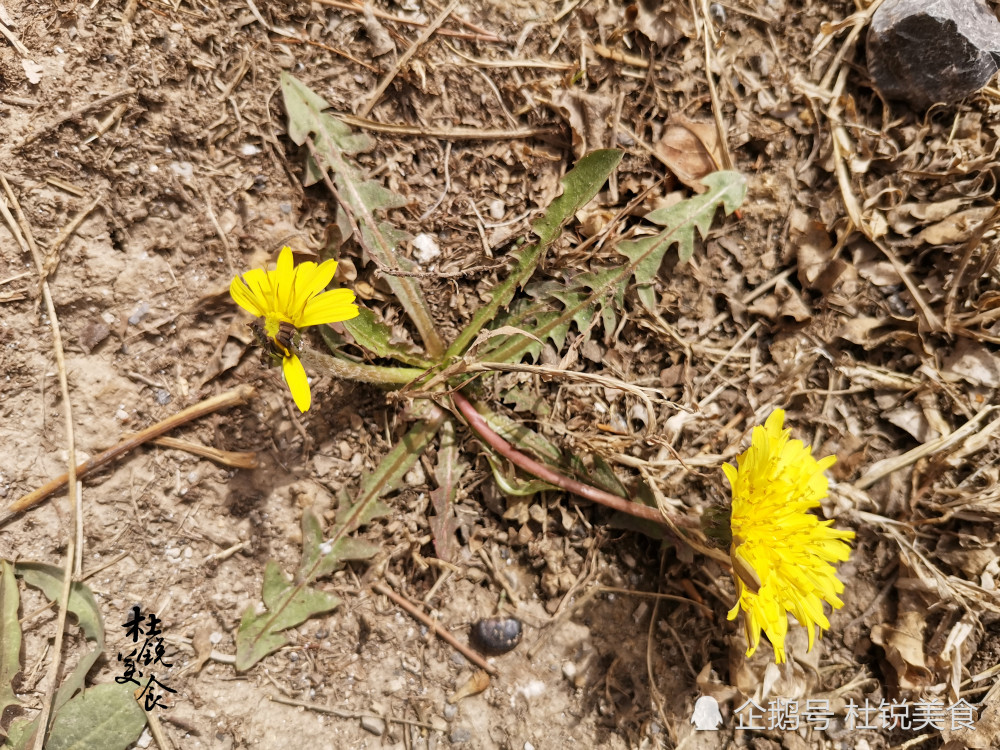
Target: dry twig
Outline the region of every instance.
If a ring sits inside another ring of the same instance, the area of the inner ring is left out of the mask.
[[[371,587],[374,591],[387,597],[413,617],[425,625],[436,635],[458,651],[469,660],[492,675],[498,674],[497,668],[467,646],[458,641],[451,633],[421,611],[415,606],[384,584],[376,583]]]
[[[232,390],[205,400],[188,408],[129,437],[78,466],[72,464],[70,474],[65,474],[51,481],[16,501],[0,512],[0,527],[13,516],[48,498],[77,476],[82,477],[139,446],[175,428],[213,412],[246,402],[256,394],[252,386],[242,385]]]
[[[15,146],[16,149],[21,149],[65,123],[93,110],[100,108],[127,96],[137,93],[138,89],[133,87],[98,99],[76,108],[62,115],[51,123],[41,128],[28,136]]]
[[[399,72],[417,51],[434,33],[444,22],[457,6],[460,0],[452,0],[447,8],[439,14],[432,23],[427,26],[418,38],[397,60],[392,70],[387,73],[372,92],[367,101],[358,111],[359,116],[366,117],[389,85]]]
[[[53,298],[46,277],[44,262],[17,200],[4,176],[0,173],[0,179],[8,200],[15,208],[20,224],[14,222],[5,200],[0,196],[0,208],[12,232],[24,251],[30,252],[35,264],[53,336],[52,344],[57,366],[66,430],[69,494],[71,513],[71,526],[77,533],[69,535],[64,566],[62,588],[59,598],[59,611],[52,659],[48,672],[48,686],[43,700],[33,744],[35,750],[43,750],[47,733],[61,666],[63,641],[74,567],[80,572],[80,555],[82,551],[82,532],[79,488],[77,480],[74,426],[62,337]]]

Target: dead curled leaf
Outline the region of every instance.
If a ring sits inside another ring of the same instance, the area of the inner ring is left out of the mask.
[[[822,294],[828,294],[847,270],[849,265],[839,258],[834,258],[834,243],[824,224],[817,220],[811,220],[802,210],[794,209],[790,217],[789,242],[795,250],[798,280],[803,287],[817,290]]]
[[[965,339],[960,339],[956,344],[952,352],[945,357],[942,369],[942,373],[946,380],[953,382],[963,380],[975,386],[984,386],[990,388],[1000,388],[1000,366],[994,353],[984,345]]]
[[[372,45],[372,53],[373,57],[379,57],[395,50],[396,46],[388,32],[375,16],[370,6],[366,3],[363,7],[364,21],[365,28]]]
[[[654,146],[655,155],[680,181],[696,192],[701,193],[709,189],[700,181],[704,176],[721,169],[722,159],[717,127],[711,123],[694,121],[678,116],[671,119],[666,125],[663,135]]]
[[[924,654],[923,631],[926,625],[922,613],[915,611],[903,611],[894,625],[884,624],[873,626],[871,633],[871,641],[884,649],[887,660],[895,672],[898,689],[903,690],[913,690],[931,684],[933,675],[927,667]]]
[[[783,281],[776,286],[773,294],[766,295],[747,308],[750,313],[761,316],[773,321],[784,319],[800,323],[806,322],[812,318],[812,313],[796,289]]]
[[[483,692],[490,685],[490,678],[488,673],[483,670],[478,670],[447,699],[449,703],[454,704],[467,697]]]
[[[608,122],[611,112],[613,98],[574,89],[569,90],[561,89],[552,94],[551,101],[569,124],[574,155],[578,159],[588,152],[612,145],[608,143]]]
[[[914,244],[941,245],[956,244],[969,240],[993,211],[993,207],[977,207],[955,213],[938,222],[923,229],[911,240]]]
[[[697,35],[693,22],[682,9],[677,9],[680,4],[659,0],[641,0],[626,7],[625,18],[627,23],[661,48],[671,45],[682,37],[693,38]]]

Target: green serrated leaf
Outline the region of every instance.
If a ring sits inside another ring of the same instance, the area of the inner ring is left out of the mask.
[[[275,610],[286,598],[293,585],[283,573],[279,565],[273,560],[266,563],[264,574],[264,578],[262,586],[262,601],[269,610]]]
[[[45,750],[92,750],[97,747],[106,750],[124,750],[138,739],[147,723],[146,715],[135,699],[132,685],[112,682],[93,686],[65,704],[54,716],[48,740],[45,745]]]
[[[747,186],[745,178],[739,172],[723,171],[708,175],[700,181],[710,189],[703,193],[689,198],[665,209],[659,209],[647,214],[644,218],[666,228],[656,236],[618,243],[616,250],[632,262],[639,298],[648,309],[655,310],[656,304],[652,285],[656,278],[665,253],[674,244],[678,244],[678,257],[683,264],[693,256],[696,227],[703,238],[707,236],[718,208],[722,207],[727,215],[736,210],[745,198]]]
[[[593,460],[594,462],[593,470],[586,473],[588,483],[592,484],[610,493],[626,499],[632,499],[628,490],[621,482],[608,462],[599,456],[594,456]]]
[[[594,197],[620,162],[622,157],[622,151],[607,149],[592,152],[583,157],[562,179],[563,193],[549,205],[542,217],[533,224],[532,229],[538,237],[538,242],[512,252],[515,264],[507,278],[491,291],[491,300],[478,310],[471,320],[448,349],[445,355],[445,359],[461,355],[483,329],[488,327],[502,308],[509,304],[517,289],[525,284],[532,275],[549,245],[559,237],[562,227],[583,207]]]
[[[19,593],[13,569],[5,559],[0,564],[0,720],[6,708],[22,704],[14,692],[14,681],[20,670],[20,653],[22,634],[18,619]]]
[[[265,568],[262,598],[267,608],[266,612],[258,612],[253,604],[244,611],[236,637],[236,670],[241,671],[247,669],[265,656],[284,646],[288,641],[282,631],[300,624],[312,616],[335,609],[342,602],[337,596],[309,588],[303,583],[294,586],[285,576],[276,562],[270,560]]]
[[[414,346],[405,342],[392,342],[392,331],[388,326],[376,319],[375,312],[361,306],[358,316],[342,323],[360,346],[379,357],[391,358],[410,365],[429,369],[434,365]]]
[[[676,221],[657,236],[619,244],[617,249],[631,261],[622,268],[604,269],[591,277],[595,282],[592,292],[582,299],[577,298],[555,317],[542,320],[538,315],[534,327],[521,324],[517,326],[541,339],[564,336],[569,325],[582,311],[595,306],[606,297],[620,299],[622,284],[634,274],[639,285],[638,293],[641,302],[655,311],[655,299],[652,286],[664,254],[674,243],[687,241],[690,236],[692,250],[695,226],[706,234],[718,207],[722,206],[727,213],[736,209],[745,196],[746,188],[745,179],[737,172],[722,172],[709,175],[701,181],[710,188],[706,193],[694,196],[680,204],[661,213],[653,212],[657,221]],[[482,356],[493,361],[509,362],[518,361],[533,349],[530,338],[523,336],[510,336]],[[686,245],[681,245],[682,252],[686,253]]]
[[[83,688],[87,673],[103,652],[105,641],[105,631],[99,608],[91,590],[83,583],[73,582],[71,586],[68,609],[76,618],[87,640],[94,642],[95,649],[83,655],[76,666],[56,692],[52,708],[56,711],[79,691]],[[15,566],[15,575],[22,578],[29,585],[41,590],[50,601],[58,601],[62,591],[63,569],[49,564],[25,562],[17,562]]]
[[[547,396],[540,393],[532,387],[519,385],[509,388],[502,392],[502,402],[513,406],[515,412],[529,412],[539,417],[544,417],[551,413],[551,408]]]
[[[288,120],[288,135],[296,143],[301,146],[310,135],[314,136],[314,146],[325,168],[331,171],[340,199],[350,211],[360,231],[359,241],[368,253],[385,269],[412,271],[415,264],[397,251],[398,244],[409,236],[376,217],[375,212],[405,205],[406,201],[377,182],[366,179],[360,168],[348,157],[370,148],[370,140],[365,135],[355,135],[346,125],[323,111],[330,107],[326,101],[288,73],[282,72],[280,79]],[[415,326],[431,358],[438,359],[445,349],[422,292],[413,277],[386,274],[385,279]],[[307,158],[305,185],[319,181],[322,177],[320,166],[311,158]]]
[[[368,559],[378,550],[373,545],[348,535],[375,518],[389,513],[392,509],[378,501],[380,497],[395,489],[436,434],[444,418],[444,412],[436,408],[428,418],[416,424],[383,459],[376,470],[364,478],[358,498],[352,503],[343,501],[337,512],[334,527],[325,541],[319,519],[308,509],[303,512],[303,558],[294,584],[286,578],[277,563],[269,561],[265,569],[262,599],[268,611],[258,612],[255,606],[249,607],[242,616],[236,639],[236,670],[243,671],[288,642],[282,631],[300,624],[310,617],[336,608],[341,600],[335,596],[309,587],[311,583],[337,569],[347,560]]]
[[[304,558],[300,570],[300,575],[309,572],[313,578],[321,578],[341,568],[349,560],[368,560],[377,553],[379,548],[375,545],[364,540],[351,537],[344,537],[334,542],[322,542],[317,550],[320,554],[315,560],[308,563]]]
[[[25,750],[28,746],[32,739],[32,730],[36,723],[24,717],[18,717],[13,720],[7,730],[8,733],[5,744],[2,746],[3,750]]]
[[[560,465],[563,461],[563,454],[557,446],[536,432],[502,414],[491,411],[478,403],[473,403],[474,407],[482,416],[492,430],[514,446],[531,454],[545,462],[554,465]]]

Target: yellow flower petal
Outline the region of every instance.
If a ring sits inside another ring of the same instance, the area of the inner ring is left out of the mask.
[[[284,358],[282,362],[282,368],[285,381],[288,386],[296,405],[302,413],[308,411],[311,405],[311,393],[305,369],[297,356],[293,354]]]
[[[333,279],[338,265],[335,260],[328,260],[317,266],[313,263],[304,263],[299,266],[300,277],[298,281],[300,289],[299,293],[304,304],[312,296],[323,292]],[[303,266],[313,266],[304,272]]]
[[[243,280],[238,276],[232,280],[230,287],[230,293],[236,303],[241,307],[257,317],[263,317],[266,313],[266,306],[262,306],[258,296],[254,294]]]
[[[279,255],[275,271],[268,273],[274,290],[275,304],[276,308],[291,315],[293,311],[291,305],[294,295],[294,286],[295,276],[293,252],[289,246],[283,246]]]
[[[731,527],[733,542],[731,552],[738,600],[728,616],[734,620],[742,610],[750,657],[759,643],[762,630],[773,645],[776,663],[785,661],[784,642],[790,613],[809,631],[809,649],[813,644],[815,632],[830,628],[823,607],[824,601],[837,609],[844,604],[837,595],[845,589],[832,563],[847,560],[851,549],[847,543],[855,533],[831,528],[832,521],[822,521],[810,512],[828,492],[828,481],[823,473],[836,459],[832,456],[817,461],[800,440],[790,440],[790,430],[783,429],[784,410],[775,410],[762,426],[754,427],[750,447],[737,458],[737,467],[722,466],[733,492]]]
[[[335,289],[323,293],[309,300],[305,307],[300,322],[303,326],[324,324],[352,319],[359,314],[358,306],[354,304],[355,296],[353,291],[346,289]]]

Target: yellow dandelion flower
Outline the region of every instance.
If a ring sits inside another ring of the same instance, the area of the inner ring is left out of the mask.
[[[354,293],[347,289],[324,290],[333,278],[337,267],[336,261],[328,260],[320,264],[306,262],[294,265],[292,249],[285,245],[281,250],[275,270],[253,269],[233,279],[230,286],[231,295],[238,305],[259,318],[252,325],[264,340],[266,350],[281,361],[283,376],[300,411],[306,412],[311,406],[311,394],[305,370],[297,354],[298,328],[352,319],[359,314]]]
[[[762,629],[773,646],[776,664],[785,662],[784,644],[789,612],[808,630],[809,650],[813,647],[815,626],[821,631],[830,627],[822,605],[825,600],[835,609],[844,606],[838,595],[845,590],[832,563],[847,561],[851,549],[847,541],[854,538],[854,532],[831,529],[832,520],[822,521],[808,510],[817,507],[828,492],[828,481],[823,472],[837,460],[832,455],[817,461],[801,440],[789,440],[791,430],[783,429],[784,410],[773,411],[763,427],[755,426],[750,447],[737,458],[738,469],[728,464],[722,466],[732,488],[731,553],[738,600],[727,616],[734,620],[742,609],[748,645],[747,656],[751,656],[758,646]]]

